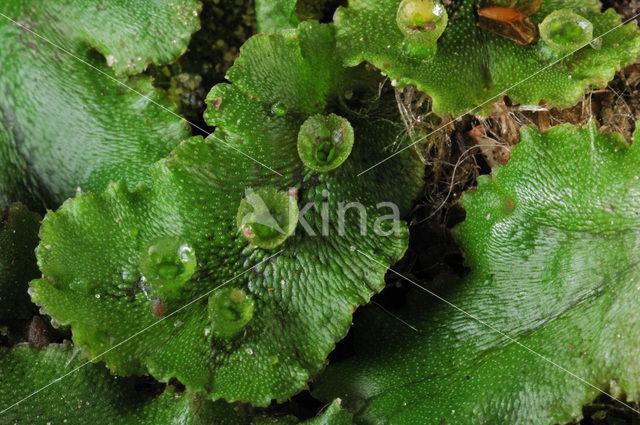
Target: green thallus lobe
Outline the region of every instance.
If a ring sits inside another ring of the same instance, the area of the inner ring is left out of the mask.
[[[403,49],[407,55],[416,59],[427,60],[434,57],[437,49],[437,41],[446,29],[448,22],[448,15],[443,5],[437,1],[429,0],[403,0],[399,5],[396,16],[396,24],[404,36]]]
[[[143,252],[139,264],[140,270],[150,289],[150,295],[162,298],[169,298],[175,295],[194,274],[197,264],[195,252],[193,248],[178,237],[172,236],[166,236],[152,240]]]
[[[254,307],[253,300],[247,296],[243,290],[228,288],[211,294],[208,299],[208,308],[214,336],[221,338],[228,339],[237,336],[253,317]]]
[[[328,172],[337,168],[348,158],[352,150],[354,141],[354,131],[349,121],[337,115],[333,114],[326,116],[318,114],[311,117],[304,122],[300,129],[298,136],[298,152],[301,159],[308,168],[318,172]]]
[[[584,46],[593,40],[593,24],[585,18],[569,10],[564,9],[562,10],[557,10],[548,15],[540,25],[540,35],[544,46],[554,53],[563,54],[569,53]]]
[[[298,220],[299,209],[293,192],[278,191],[274,188],[261,188],[255,191],[247,189],[246,196],[240,203],[236,219],[237,226],[242,235],[253,245],[268,250],[273,249],[282,244],[295,230]]]

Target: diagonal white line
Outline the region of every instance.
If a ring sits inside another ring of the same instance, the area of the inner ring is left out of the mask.
[[[545,356],[528,347],[481,319],[457,306],[449,301],[389,267],[388,270],[432,296],[436,298],[470,318],[474,320],[513,343],[521,347],[578,380],[587,386],[609,397],[627,408],[640,415],[640,411],[636,410],[628,404],[614,397],[609,393],[599,388],[572,372],[560,365],[554,362]],[[357,248],[358,252],[372,261],[386,268],[386,265],[376,260]]]
[[[274,254],[233,277],[183,306],[165,316],[161,319],[135,333],[107,350],[63,375],[55,379],[46,385],[11,405],[0,411],[0,415],[15,407],[46,389],[70,375],[85,367],[87,365],[94,362],[111,351],[121,346],[136,337],[180,312],[236,279],[247,273],[265,262],[270,260],[284,251],[282,249]]]
[[[389,315],[399,322],[416,332],[420,331],[415,327],[395,314],[390,311],[376,301],[371,301],[371,303],[375,305],[379,308],[385,313]]]
[[[639,17],[640,13],[634,16],[602,34],[573,51],[542,68],[533,74],[520,81],[496,95],[445,124],[430,133],[382,160],[358,174],[359,177],[384,163],[408,149],[423,141],[432,135],[440,131],[450,125],[460,120],[469,114],[472,114],[479,110],[484,106],[497,100],[508,93],[508,92],[548,69],[554,66],[594,42],[632,21]]]
[[[232,149],[249,159],[253,161],[277,175],[281,177],[284,175],[269,167],[263,163],[226,142],[215,135],[205,130],[157,102],[147,96],[110,75],[84,60],[63,47],[38,34],[26,26],[18,22],[6,15],[0,12],[0,16],[8,20],[21,28],[65,53],[106,77],[112,80],[150,102],[156,106],[188,123],[208,136],[211,136],[219,142]]]

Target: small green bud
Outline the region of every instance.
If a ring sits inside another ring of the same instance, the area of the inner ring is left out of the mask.
[[[441,36],[447,27],[448,21],[448,15],[443,5],[437,1],[431,0],[403,0],[399,5],[396,16],[396,22],[400,30],[408,41],[415,43],[435,43]]]
[[[144,251],[139,263],[140,270],[149,286],[152,295],[164,298],[169,298],[182,288],[194,273],[197,265],[196,255],[194,249],[179,238],[174,236],[166,236],[153,240]]]
[[[247,296],[243,290],[237,289],[223,289],[210,295],[208,299],[208,305],[209,317],[211,321],[213,334],[218,338],[229,339],[238,335],[247,324],[251,321],[254,311],[254,302]]]
[[[273,249],[280,245],[294,232],[297,225],[299,211],[296,198],[288,192],[279,191],[273,188],[262,188],[255,191],[248,189],[245,198],[241,201],[236,218],[237,225],[242,235],[253,245],[268,250]]]
[[[322,172],[327,172],[337,168],[348,158],[352,150],[354,142],[354,131],[348,120],[334,114],[326,116],[320,115],[315,115],[306,120],[301,127],[298,136],[298,152],[301,159],[306,166],[315,171]]]
[[[557,10],[548,15],[540,25],[540,34],[545,46],[555,53],[564,54],[570,53],[584,46],[593,40],[593,24],[585,18],[569,10],[564,9],[562,10]]]
[[[286,106],[282,103],[280,102],[276,102],[278,103],[273,104],[271,108],[271,112],[274,116],[281,117],[285,116],[288,112],[288,110]]]

